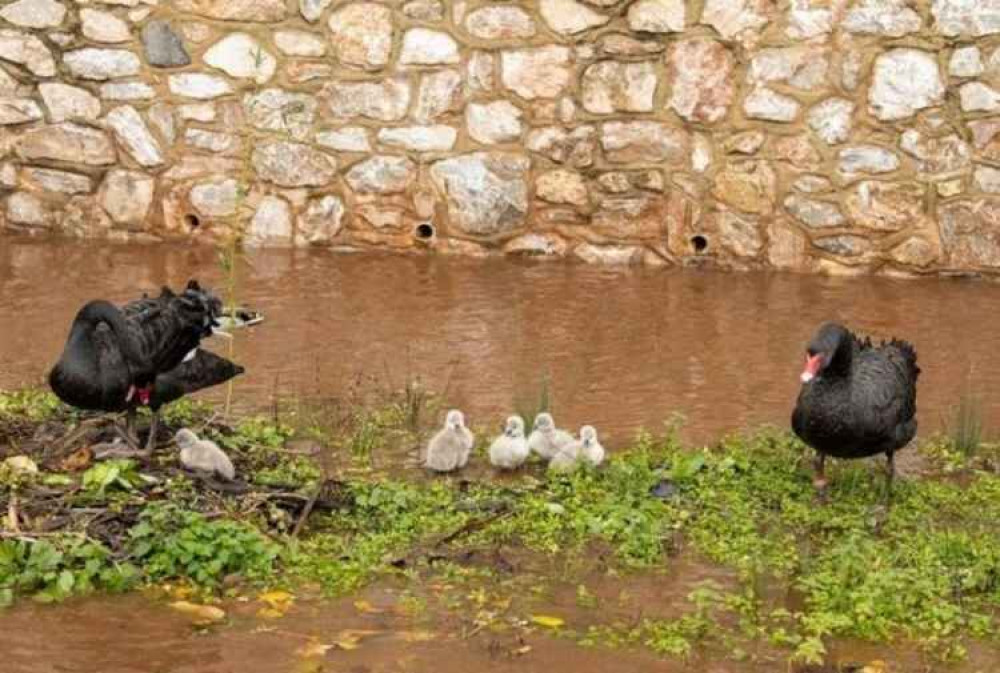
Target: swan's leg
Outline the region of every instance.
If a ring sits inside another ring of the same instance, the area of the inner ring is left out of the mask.
[[[135,456],[142,456],[143,452],[140,450],[137,435],[135,429],[137,412],[135,407],[129,407],[126,413],[126,425],[124,429],[116,422],[114,426],[119,435],[123,438],[130,450],[129,453]]]
[[[130,406],[126,413],[126,420],[125,429],[121,430],[120,426],[116,426],[119,432],[130,447],[136,450],[138,449],[138,440],[136,432],[136,420],[137,412],[135,406]]]
[[[895,473],[894,460],[894,452],[890,450],[886,452],[887,463],[886,482],[886,495],[887,503],[891,503],[893,490],[893,485]]]
[[[818,451],[814,465],[815,469],[815,476],[813,482],[818,494],[821,499],[825,498],[827,485],[827,480],[825,474],[825,465],[826,455]]]
[[[145,450],[146,455],[152,455],[156,444],[156,436],[158,431],[159,421],[159,410],[151,411],[151,419],[149,431],[149,434],[146,445]]]

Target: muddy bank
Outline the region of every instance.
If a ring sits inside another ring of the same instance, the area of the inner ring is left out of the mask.
[[[984,444],[963,455],[945,442],[910,447],[910,466],[887,510],[881,475],[871,461],[833,466],[829,504],[817,506],[805,447],[785,434],[756,431],[697,450],[672,435],[645,437],[613,452],[603,467],[554,476],[537,460],[512,474],[498,476],[485,463],[489,435],[481,436],[467,471],[435,478],[414,465],[410,452],[425,442],[441,412],[439,398],[421,398],[419,414],[404,390],[373,407],[318,414],[299,427],[292,416],[219,420],[211,406],[172,405],[165,426],[194,426],[230,452],[244,488],[226,490],[178,469],[173,448],[163,444],[153,461],[95,461],[85,456],[91,439],[53,440],[55,428],[72,432],[81,419],[40,393],[0,394],[0,455],[30,456],[41,470],[14,480],[8,468],[0,479],[0,510],[9,514],[0,538],[0,601],[14,604],[0,614],[0,643],[11,671],[234,673],[373,671],[608,669],[742,673],[858,671],[878,658],[894,671],[984,672],[1000,657],[998,646],[1000,481],[996,448]],[[108,596],[142,589],[148,598]],[[8,521],[13,497],[19,532]],[[302,502],[316,504],[304,520]]]

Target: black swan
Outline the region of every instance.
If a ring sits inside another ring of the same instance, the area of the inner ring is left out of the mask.
[[[222,308],[220,300],[201,288],[197,281],[191,280],[182,294],[176,295],[165,288],[159,299],[140,299],[125,311],[103,300],[92,301],[83,307],[74,320],[63,353],[49,375],[50,387],[63,402],[81,409],[111,412],[127,410],[136,396],[143,403],[148,403],[156,377],[177,367],[199,344],[201,339],[211,334]]]
[[[792,418],[793,432],[817,452],[815,485],[822,495],[826,485],[824,466],[826,455],[849,459],[866,457],[882,453],[887,456],[887,496],[891,494],[894,471],[894,453],[908,444],[916,434],[916,384],[919,372],[916,352],[910,344],[895,339],[874,346],[869,338],[861,340],[839,323],[823,324],[807,347],[805,368],[801,376],[803,383]]]

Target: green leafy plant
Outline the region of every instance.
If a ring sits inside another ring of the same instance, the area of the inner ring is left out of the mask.
[[[134,490],[142,481],[139,475],[134,461],[126,459],[114,459],[96,463],[83,474],[81,483],[82,489],[91,496],[104,497],[109,489],[118,489],[128,491]]]
[[[9,605],[17,594],[31,594],[35,600],[46,602],[58,601],[75,594],[84,594],[95,590],[120,591],[129,588],[137,578],[138,574],[133,564],[116,562],[104,547],[94,542],[77,536],[68,535],[44,540],[17,539],[0,541],[0,606]]]
[[[183,510],[174,503],[149,505],[143,513],[138,524],[131,529],[129,539],[130,557],[141,563],[147,577],[152,580],[185,578],[200,586],[212,588],[219,586],[223,578],[231,574],[238,574],[248,579],[261,579],[272,573],[279,551],[278,547],[250,525],[230,520],[207,520],[202,514]]]
[[[49,419],[64,407],[55,395],[47,391],[30,388],[11,391],[0,391],[0,418],[6,417],[39,422]]]

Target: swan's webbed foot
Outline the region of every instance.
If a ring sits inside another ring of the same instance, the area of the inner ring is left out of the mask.
[[[99,454],[95,453],[95,458],[133,458],[148,459],[152,454],[151,448],[141,449],[139,445],[139,441],[134,429],[135,421],[135,414],[134,410],[129,410],[126,422],[126,426],[124,429],[115,423],[115,429],[120,438],[124,441],[125,446],[110,448]]]

